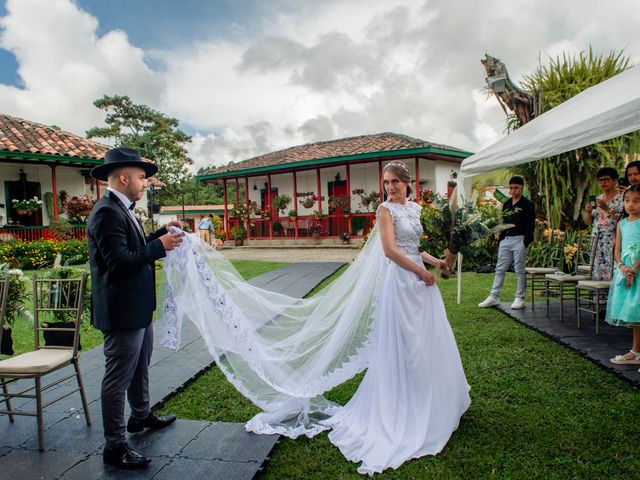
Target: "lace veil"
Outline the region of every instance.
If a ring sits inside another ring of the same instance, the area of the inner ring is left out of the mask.
[[[338,406],[322,397],[323,393],[340,384],[366,368],[375,342],[376,309],[388,264],[383,252],[376,226],[361,253],[338,279],[311,298],[299,299],[261,289],[245,282],[228,260],[194,235],[187,234],[181,245],[169,253],[164,262],[167,284],[161,331],[162,344],[170,348],[179,347],[181,325],[184,320],[190,320],[197,326],[219,368],[236,388],[263,411],[247,423],[247,429],[259,433],[278,433],[294,438],[302,434],[312,436],[327,428],[321,422],[335,411]]]

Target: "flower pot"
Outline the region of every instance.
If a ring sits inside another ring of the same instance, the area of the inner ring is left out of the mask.
[[[33,211],[31,210],[18,209],[16,210],[19,215],[28,216],[33,214]]]
[[[0,345],[0,354],[9,355],[14,355],[12,336],[12,328],[4,328],[2,333],[2,337]]]
[[[289,219],[291,222],[295,222],[297,218],[298,217],[292,216],[290,216]]]
[[[349,245],[350,241],[348,240],[343,240],[342,243],[344,245]]]
[[[242,246],[243,244],[243,239],[235,239],[234,241],[234,245],[237,246]]]

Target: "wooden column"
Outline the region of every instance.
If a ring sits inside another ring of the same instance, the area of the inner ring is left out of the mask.
[[[294,208],[293,209],[297,210],[297,174],[294,170],[292,173],[293,177],[293,204]],[[298,233],[298,223],[297,216],[294,222],[294,227],[295,237],[296,241],[299,238]]]
[[[380,199],[380,203],[384,202],[384,197],[382,179],[382,161],[379,160],[378,163],[379,186]]]
[[[239,203],[239,180],[236,176],[235,183],[236,190],[235,195],[235,202],[234,209],[237,208],[237,207]]]
[[[271,176],[269,173],[267,176],[267,207],[269,208],[270,214],[268,222],[269,224],[269,238],[272,239],[273,237],[273,218],[274,214],[273,209],[271,203],[272,198],[271,197]]]
[[[347,194],[349,210],[349,213],[347,217],[347,228],[350,235],[352,234],[352,230],[351,213],[352,215],[351,206],[351,198],[350,169],[350,165],[345,163],[346,173],[346,180]]]
[[[248,176],[246,176],[245,179],[245,201],[247,209],[250,203],[249,194],[249,183]],[[247,240],[251,239],[250,238],[250,223],[251,222],[247,221],[246,232],[247,230]],[[249,218],[251,214],[247,213],[247,218]]]
[[[230,239],[229,225],[228,208],[228,206],[227,183],[226,178],[223,178],[224,206],[224,227],[227,241],[228,240]]]
[[[318,168],[316,169],[317,179],[317,186],[318,194],[317,192],[318,204],[318,210],[321,211],[322,209],[322,199],[321,186],[321,182],[320,169]]]
[[[52,188],[53,200],[53,220],[58,220],[58,194],[57,190],[56,171],[56,164],[50,165],[51,171]]]
[[[419,163],[419,159],[417,156],[415,159],[415,200],[418,201],[420,200],[420,176]]]
[[[99,200],[101,196],[101,189],[100,180],[95,179],[96,184],[97,198]]]

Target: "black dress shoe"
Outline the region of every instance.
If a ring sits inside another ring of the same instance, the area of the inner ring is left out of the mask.
[[[133,417],[128,418],[127,431],[131,433],[141,432],[144,428],[155,430],[163,428],[171,424],[176,420],[176,416],[168,416],[160,417],[150,413],[145,419],[137,419]]]
[[[152,460],[141,455],[132,449],[126,443],[115,447],[105,447],[103,454],[103,463],[125,469],[137,469],[146,468]]]

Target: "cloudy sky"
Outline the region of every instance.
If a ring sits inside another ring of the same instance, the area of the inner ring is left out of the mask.
[[[486,52],[502,59],[516,81],[549,57],[564,51],[579,52],[591,45],[597,53],[621,48],[636,61],[640,61],[640,8],[637,0],[537,0],[322,0],[0,0],[0,112],[55,126],[81,135],[90,127],[102,124],[103,116],[91,103],[104,94],[123,94],[178,118],[193,140],[189,148],[196,167],[223,164],[297,144],[388,131],[475,151],[503,136],[504,116],[493,97],[488,99],[483,91],[484,73],[480,60]]]

